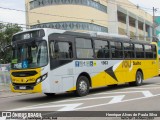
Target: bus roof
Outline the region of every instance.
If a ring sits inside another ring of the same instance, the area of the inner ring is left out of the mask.
[[[80,31],[80,32],[78,31],[64,30],[49,28],[34,28],[36,29],[31,29],[19,32],[13,35],[15,35],[20,34],[25,32],[29,32],[39,30],[44,30],[45,32],[54,33],[69,34],[73,35],[77,36],[75,35],[86,36],[91,37],[106,38],[107,36],[107,39],[115,39],[115,38],[121,41],[121,40],[124,41],[130,41],[134,43],[143,43],[141,44],[148,43],[148,44],[152,43],[147,41],[141,40],[130,39],[128,36],[125,35],[113,34],[101,32],[89,31],[82,31],[84,32]]]

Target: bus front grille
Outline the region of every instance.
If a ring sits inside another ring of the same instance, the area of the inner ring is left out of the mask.
[[[24,71],[20,72],[12,72],[11,74],[15,77],[28,77],[36,75],[38,73],[35,71]]]

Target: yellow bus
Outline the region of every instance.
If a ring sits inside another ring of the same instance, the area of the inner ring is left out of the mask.
[[[90,88],[94,88],[111,85],[126,83],[137,86],[142,85],[143,80],[154,77],[158,75],[158,64],[159,64],[157,48],[156,44],[142,41],[131,40],[126,36],[95,32],[91,32],[81,33],[63,30],[44,28],[46,29],[34,29],[18,33],[13,36],[12,43],[12,53],[11,72],[10,70],[11,78],[11,83],[10,87],[12,92],[43,93],[48,96],[52,96],[56,93],[65,92],[75,91],[78,96],[86,96],[89,92]]]

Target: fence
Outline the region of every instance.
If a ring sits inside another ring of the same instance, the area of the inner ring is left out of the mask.
[[[9,85],[11,80],[10,79],[10,73],[9,72],[10,68],[10,64],[0,64],[0,92],[5,91],[10,91]]]

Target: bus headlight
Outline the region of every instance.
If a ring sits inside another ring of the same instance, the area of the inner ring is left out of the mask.
[[[38,78],[36,84],[39,84],[41,82],[41,78],[42,77]]]
[[[46,79],[48,75],[46,74],[48,73],[45,74],[37,79],[36,84],[38,84]]]
[[[47,74],[46,74],[41,77],[42,79],[42,81],[46,79],[47,78]]]

